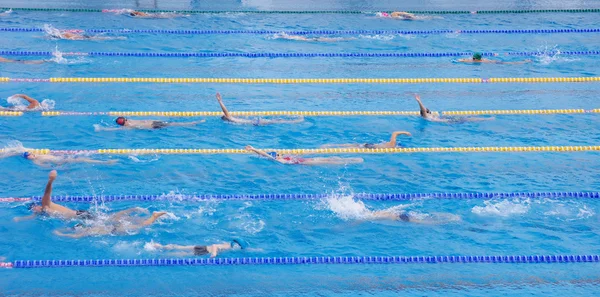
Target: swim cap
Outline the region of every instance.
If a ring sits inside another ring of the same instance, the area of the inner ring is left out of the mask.
[[[276,158],[277,154],[276,152],[268,152],[267,154],[274,158]]]
[[[28,209],[28,210],[32,210],[37,204],[38,203],[33,202],[27,205]]]
[[[473,54],[473,60],[481,60],[482,58],[482,54],[477,52]]]
[[[116,119],[116,123],[119,125],[124,126],[126,121],[126,118],[124,117],[119,117]]]
[[[29,152],[24,152],[22,156],[26,159],[28,159],[28,157],[32,154]]]

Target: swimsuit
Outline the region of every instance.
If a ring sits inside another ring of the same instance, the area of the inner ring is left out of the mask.
[[[152,129],[158,129],[163,128],[168,126],[168,124],[167,122],[159,121],[153,121],[151,125]]]
[[[400,220],[404,222],[410,222],[410,217],[407,213],[403,212],[404,213],[400,213],[398,217],[399,219]]]
[[[376,145],[371,143],[365,143],[363,146],[363,147],[368,149],[372,149],[376,148]]]
[[[281,158],[291,164],[300,164],[306,161],[306,159],[297,157],[295,156],[285,156]]]
[[[207,246],[194,246],[193,250],[194,254],[194,255],[199,256],[204,255],[209,253]]]
[[[76,213],[76,215],[78,219],[87,220],[91,220],[95,218],[95,217],[93,214],[86,210],[77,210]]]

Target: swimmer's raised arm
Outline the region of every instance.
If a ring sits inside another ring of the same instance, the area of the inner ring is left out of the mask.
[[[396,140],[398,135],[403,135],[412,136],[411,133],[410,133],[406,131],[396,131],[392,133],[391,138],[389,144],[391,147],[395,147],[397,143],[397,141]]]
[[[418,103],[420,108],[420,112],[421,116],[425,118],[427,114],[428,110],[423,104],[421,101],[420,96],[417,94],[415,94],[415,98]]]
[[[48,182],[46,186],[44,194],[42,200],[42,207],[44,210],[52,205],[53,203],[51,200],[52,188],[52,184],[56,178],[57,174],[56,170],[52,170],[49,174]]]
[[[28,96],[24,94],[16,94],[12,96],[21,98],[27,101],[28,101],[29,105],[27,108],[28,109],[33,109],[39,107],[40,105],[39,101]]]
[[[218,94],[217,92],[216,97],[224,114],[227,119],[230,119],[231,117],[227,109],[222,101],[222,98],[219,92]]]

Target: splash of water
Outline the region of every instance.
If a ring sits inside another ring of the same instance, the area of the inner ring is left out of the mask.
[[[12,105],[14,110],[21,111],[26,111],[29,104],[24,102],[27,102],[18,96],[14,95],[7,98],[7,102],[11,105]],[[44,99],[40,104],[39,106],[32,110],[45,111],[46,111],[54,109],[55,105],[55,101],[48,99]]]
[[[555,62],[571,62],[581,60],[577,58],[570,58],[562,56],[560,50],[557,45],[553,46],[554,47],[544,46],[536,50],[540,53],[536,57],[539,63],[544,65],[548,65]]]
[[[508,200],[500,200],[502,201],[490,200],[484,201],[485,206],[476,206],[472,208],[472,213],[483,216],[496,216],[507,217],[512,215],[516,215],[525,214],[529,211],[530,207],[530,203],[529,199],[525,200],[516,200],[512,202]]]

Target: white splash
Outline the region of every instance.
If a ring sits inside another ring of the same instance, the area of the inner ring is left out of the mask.
[[[530,208],[530,203],[529,199],[525,200],[516,200],[513,202],[506,200],[497,201],[493,200],[488,200],[484,201],[485,206],[476,206],[472,208],[472,213],[479,215],[486,216],[496,216],[507,217],[513,215],[517,215],[524,214],[528,212]]]
[[[361,34],[360,33],[359,38],[377,40],[387,41],[392,40],[396,38],[402,38],[408,40],[414,39],[416,37],[413,35],[398,34],[378,35],[380,34],[372,35],[367,35]]]
[[[575,58],[570,58],[562,56],[560,50],[557,45],[552,47],[544,46],[537,50],[541,54],[535,55],[539,63],[544,65],[548,65],[554,62],[568,62],[577,61],[581,59]]]

